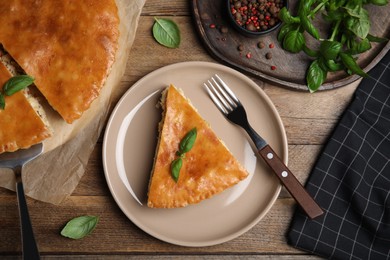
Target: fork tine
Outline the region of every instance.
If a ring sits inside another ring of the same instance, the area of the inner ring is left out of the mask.
[[[233,109],[236,107],[237,107],[237,105],[232,99],[229,95],[220,85],[214,78],[213,76],[212,78],[211,78],[217,88],[219,93],[221,93],[224,99],[228,104],[229,102],[229,107]],[[226,103],[225,106],[227,105]]]
[[[221,78],[216,74],[215,75],[216,77],[219,81],[224,89],[234,101],[238,104],[240,104],[240,102],[238,98],[237,98],[233,92]]]
[[[204,83],[205,88],[212,100],[219,110],[224,114],[228,114],[228,112],[227,110],[221,102],[212,91],[206,83]],[[213,88],[212,84],[211,87],[212,88]]]

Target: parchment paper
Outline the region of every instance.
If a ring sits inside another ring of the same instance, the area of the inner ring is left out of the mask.
[[[52,137],[44,141],[44,153],[36,159],[25,166],[22,175],[24,187],[26,195],[40,201],[58,204],[71,194],[78,184],[85,171],[88,160],[99,136],[106,120],[112,94],[120,84],[121,80],[126,68],[127,59],[136,33],[138,22],[145,0],[116,0],[120,19],[120,33],[119,46],[115,61],[108,77],[98,99],[93,102],[89,110],[85,112],[81,118],[72,124],[68,124],[60,118],[58,114],[49,108],[45,109],[54,132]],[[12,170],[6,169],[0,169],[0,186],[8,189],[15,190],[15,178]]]

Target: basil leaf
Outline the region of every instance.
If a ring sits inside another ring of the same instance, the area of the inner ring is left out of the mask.
[[[345,20],[345,25],[347,29],[351,31],[357,36],[361,38],[366,38],[369,32],[370,28],[370,23],[369,18],[368,11],[360,6],[361,5],[357,5],[353,8],[345,8],[349,16]]]
[[[70,220],[62,230],[61,233],[62,236],[67,237],[73,239],[80,239],[86,236],[92,232],[95,228],[99,220],[99,217],[95,216],[80,216]]]
[[[388,0],[369,0],[368,2],[375,5],[383,6],[388,4]]]
[[[380,37],[377,37],[370,34],[368,34],[366,38],[371,42],[376,42],[381,43],[389,41],[389,39]]]
[[[162,45],[171,48],[178,48],[180,44],[181,37],[180,36],[180,32],[179,28],[176,23],[171,20],[167,19],[161,19],[155,18],[155,22],[153,26],[153,35],[156,41],[160,43]]]
[[[293,53],[296,53],[300,52],[305,44],[305,40],[303,35],[304,34],[298,31],[291,31],[289,32],[288,32],[283,41],[283,48]]]
[[[181,141],[179,145],[179,153],[182,154],[186,153],[187,152],[192,149],[193,146],[196,138],[197,136],[197,130],[198,129],[194,128],[188,132]]]
[[[327,41],[323,41],[320,46],[320,51],[323,57],[328,60],[332,60],[336,59],[342,47],[342,44],[339,42],[335,41],[331,41],[325,40]]]
[[[34,82],[34,78],[28,75],[19,75],[11,78],[4,84],[3,89],[4,93],[8,96],[12,95],[21,90],[27,87],[33,83]]]
[[[316,39],[318,40],[319,38],[319,33],[318,31],[307,17],[306,13],[304,12],[302,12],[299,17],[300,17],[301,24],[306,31]]]
[[[278,33],[278,34],[277,38],[279,42],[282,42],[287,33],[290,33],[288,32],[296,30],[298,29],[298,25],[296,24],[283,24],[280,29]]]
[[[279,19],[283,22],[287,24],[295,23],[299,23],[300,22],[300,18],[299,17],[295,17],[291,15],[289,11],[288,11],[286,7],[283,7],[279,12]]]
[[[5,109],[5,98],[3,94],[1,92],[0,95],[0,109],[3,110]]]
[[[318,89],[322,84],[325,80],[326,76],[327,73],[320,67],[319,62],[318,60],[314,60],[309,67],[308,71],[307,72],[306,80],[308,85],[309,91],[312,93],[318,90]]]
[[[356,39],[351,39],[350,42],[349,47],[350,45],[350,50],[347,52],[353,55],[362,53],[370,49],[371,49],[371,44],[368,38],[366,38],[361,40],[360,41]]]
[[[325,63],[329,71],[335,72],[336,71],[343,70],[345,67],[341,64],[337,63],[333,60],[325,60]]]
[[[175,182],[177,182],[179,177],[183,162],[181,157],[178,158],[172,161],[171,166],[171,174]]]
[[[313,57],[317,57],[319,56],[319,52],[315,50],[310,49],[310,48],[305,45],[303,46],[303,50],[308,56]]]
[[[340,53],[340,57],[342,61],[342,62],[345,66],[348,69],[354,73],[364,77],[368,76],[359,66],[356,62],[354,58],[350,54],[346,53]]]

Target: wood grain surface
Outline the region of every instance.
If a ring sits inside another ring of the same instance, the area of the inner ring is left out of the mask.
[[[232,27],[231,22],[227,17],[226,13],[226,1],[218,1],[192,0],[192,11],[198,33],[205,47],[213,57],[219,61],[260,79],[280,86],[307,91],[305,80],[306,71],[312,59],[302,52],[295,54],[286,51],[281,48],[269,48],[269,43],[281,47],[277,40],[278,29],[262,36],[249,38],[239,33]],[[370,33],[377,36],[390,38],[390,24],[388,23],[390,16],[390,5],[382,7],[367,5],[369,11],[371,24]],[[373,44],[370,50],[360,55],[357,63],[366,71],[370,70],[384,55],[390,48],[390,43]],[[320,90],[332,89],[350,84],[361,77],[356,75],[350,76],[344,72],[338,72],[334,73],[329,73],[326,81],[320,88]],[[326,23],[320,22],[316,18],[315,23],[317,28],[319,28],[321,38],[327,38],[326,34],[327,30]],[[305,35],[307,45],[316,47],[316,40],[308,35]],[[289,1],[289,8],[294,15],[298,0]],[[261,40],[266,46],[262,49],[258,48],[258,44]],[[272,59],[267,59],[265,56],[268,51],[272,54]],[[228,33],[222,32],[221,27],[228,28]],[[241,45],[242,51],[237,50],[239,45]],[[275,70],[271,70],[271,66],[275,66]],[[250,57],[246,56],[250,53]]]
[[[57,206],[29,199],[27,200],[38,245],[43,259],[179,259],[186,257],[193,259],[219,259],[223,257],[229,259],[318,259],[316,257],[287,245],[286,235],[296,204],[287,192],[283,189],[278,199],[268,214],[251,230],[239,237],[223,244],[209,247],[182,247],[162,242],[147,234],[134,225],[121,211],[112,197],[105,181],[102,163],[102,136],[92,153],[84,175],[73,194],[61,204]],[[166,1],[162,0],[148,0],[143,10],[134,44],[130,53],[126,72],[119,90],[113,98],[111,110],[123,93],[146,74],[167,65],[184,61],[199,61],[220,62],[213,58],[205,48],[197,33],[192,16],[190,2],[183,0]],[[349,103],[359,82],[357,81],[344,87],[312,94],[279,87],[253,78],[272,100],[281,116],[286,129],[289,145],[289,167],[301,183],[305,182],[322,148],[344,110]],[[20,230],[15,192],[0,188],[0,259],[20,259],[21,253]],[[151,30],[155,16],[173,19],[179,25],[183,41],[178,49],[168,49],[156,43],[151,34]],[[60,231],[68,220],[74,217],[86,214],[100,216],[100,222],[93,233],[81,240],[73,240],[62,237]]]

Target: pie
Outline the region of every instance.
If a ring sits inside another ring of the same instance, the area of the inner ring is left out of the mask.
[[[26,91],[20,91],[10,96],[5,96],[5,110],[0,109],[0,124],[1,128],[0,133],[0,153],[7,152],[12,152],[18,149],[24,148],[28,148],[32,145],[38,143],[51,136],[51,132],[50,127],[46,125],[44,114],[36,100]],[[11,74],[7,69],[4,64],[0,61],[0,90],[1,90],[5,82],[13,76]]]
[[[217,136],[210,127],[208,123],[203,119],[190,102],[178,89],[172,85],[163,91],[160,104],[161,104],[163,111],[162,119],[159,125],[159,137],[149,184],[147,206],[154,208],[173,208],[182,207],[192,204],[198,203],[219,193],[236,184],[247,177],[248,173]],[[182,165],[177,181],[172,177],[171,164],[178,156],[177,152],[181,141],[190,130],[196,128],[197,133],[195,141],[192,148],[183,156]]]
[[[51,105],[67,123],[71,123],[80,117],[90,106],[93,100],[97,98],[105,82],[115,58],[115,54],[118,48],[119,28],[119,21],[118,12],[115,0],[92,0],[74,1],[52,0],[46,1],[26,0],[22,1],[9,0],[0,2],[0,42],[6,50],[27,74],[35,77],[35,84]]]

